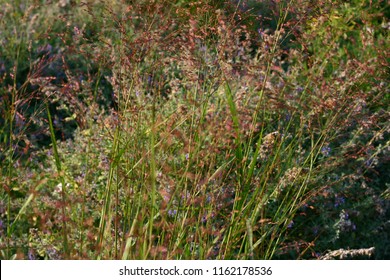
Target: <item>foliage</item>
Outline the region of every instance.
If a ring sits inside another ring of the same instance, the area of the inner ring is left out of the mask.
[[[0,158],[1,162],[0,219],[0,253],[2,259],[314,259],[334,257],[352,257],[385,259],[389,257],[389,153],[388,8],[385,1],[153,1],[61,1],[49,4],[44,1],[19,0],[18,5],[2,2],[0,52]]]

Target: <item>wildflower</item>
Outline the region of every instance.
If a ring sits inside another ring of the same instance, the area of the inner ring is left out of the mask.
[[[336,208],[341,205],[345,203],[345,198],[343,197],[337,197],[336,195],[334,207],[336,207]]]
[[[167,213],[169,217],[174,218],[177,214],[177,210],[175,209],[169,209]]]
[[[206,53],[207,51],[207,46],[206,45],[202,45],[199,49],[200,52],[202,52]]]
[[[325,147],[324,145],[321,149],[321,153],[325,156],[329,156],[330,152],[331,152],[331,148],[327,145]]]
[[[294,224],[294,221],[290,221],[290,222],[287,227],[288,228],[292,228]]]
[[[367,168],[371,168],[378,164],[378,159],[376,158],[371,158],[367,160],[364,163]]]
[[[285,84],[283,81],[280,81],[277,85],[277,87],[281,89],[282,88],[286,85]]]
[[[50,260],[56,260],[60,259],[60,257],[57,250],[53,247],[52,248],[48,248],[46,251],[46,253]]]
[[[334,227],[336,231],[336,237],[334,238],[338,239],[340,237],[340,233],[354,231],[356,230],[356,226],[349,218],[349,214],[344,210],[342,210],[339,217],[340,217],[338,221],[334,224]]]
[[[191,198],[191,194],[189,192],[185,192],[185,193],[181,195],[181,197],[182,201],[186,201],[190,199]]]
[[[298,93],[302,93],[304,90],[304,88],[300,86],[299,85],[296,89],[296,90]]]
[[[35,260],[36,259],[34,253],[32,249],[29,249],[28,254],[27,255],[29,260]]]

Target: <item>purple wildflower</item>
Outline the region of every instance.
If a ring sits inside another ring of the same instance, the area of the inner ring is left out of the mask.
[[[330,152],[331,152],[331,148],[327,145],[325,147],[324,145],[321,149],[321,153],[325,156],[329,156]]]
[[[304,90],[304,88],[300,86],[298,86],[297,85],[296,90],[298,93],[302,93]]]
[[[336,195],[334,206],[334,207],[338,208],[337,207],[345,203],[345,198],[343,197],[337,197]]]
[[[169,217],[170,217],[174,218],[177,214],[177,210],[175,209],[169,209],[167,213]]]
[[[29,249],[27,255],[29,260],[35,260],[36,259],[32,249]]]

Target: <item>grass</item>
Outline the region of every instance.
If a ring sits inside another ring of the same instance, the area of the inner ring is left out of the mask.
[[[1,162],[0,221],[0,258],[5,259],[298,259],[363,258],[386,259],[389,255],[389,153],[388,10],[385,1],[282,1],[186,1],[64,1],[43,5],[43,1],[20,0],[17,6],[3,0],[0,27],[2,31],[0,63],[0,158]]]

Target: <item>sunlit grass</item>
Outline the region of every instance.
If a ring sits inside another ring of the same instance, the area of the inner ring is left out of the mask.
[[[5,20],[0,23],[4,36],[1,40],[0,75],[1,93],[0,106],[0,157],[1,161],[0,252],[2,259],[293,259],[301,258],[312,259],[333,256],[327,251],[346,248],[361,249],[382,246],[373,257],[385,259],[388,254],[387,216],[389,211],[387,174],[389,143],[387,62],[384,52],[389,46],[383,1],[344,4],[325,1],[282,1],[274,7],[267,1],[261,1],[273,18],[258,18],[261,29],[251,26],[258,3],[250,1],[228,1],[217,3],[207,0],[198,2],[142,1],[129,5],[115,0],[106,5],[98,1],[72,6],[66,1],[45,6],[23,0],[18,7],[4,3]],[[7,22],[19,22],[13,29]]]

